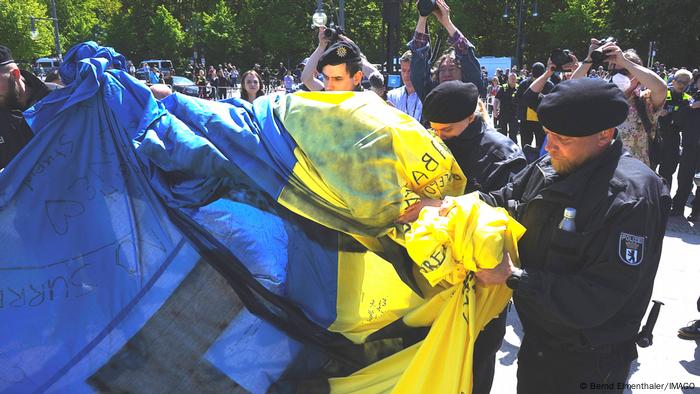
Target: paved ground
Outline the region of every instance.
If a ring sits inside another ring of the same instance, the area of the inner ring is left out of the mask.
[[[696,302],[700,292],[700,224],[691,224],[679,216],[670,219],[664,243],[662,257],[656,280],[652,299],[664,302],[661,312],[654,331],[654,344],[650,347],[638,350],[639,358],[633,364],[628,383],[633,384],[645,383],[650,384],[656,383],[664,385],[664,389],[642,389],[626,390],[626,393],[646,393],[667,392],[700,393],[700,341],[691,341],[679,339],[676,334],[679,327],[684,326],[691,320],[700,318],[700,314],[696,309]],[[492,393],[514,393],[516,385],[517,353],[522,338],[522,329],[514,307],[508,317],[507,332],[500,351],[497,356],[496,369]],[[684,389],[666,387],[667,383],[685,383],[695,386]],[[686,216],[690,213],[690,209],[686,207]]]

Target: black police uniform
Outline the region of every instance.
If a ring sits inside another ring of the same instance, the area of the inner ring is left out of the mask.
[[[28,101],[28,106],[24,108],[6,109],[0,109],[0,168],[4,168],[33,137],[33,133],[25,121],[22,112],[35,103],[47,95],[51,89],[34,75],[22,69],[21,74],[30,93],[30,97]]]
[[[677,93],[674,89],[669,89],[664,107],[669,114],[659,118],[659,127],[663,140],[661,156],[661,161],[659,164],[659,173],[666,181],[670,189],[671,188],[673,176],[679,163],[680,156],[681,132],[679,117],[681,110],[688,107],[692,97],[686,93]]]
[[[459,136],[445,140],[445,143],[452,153],[468,180],[465,193],[469,193],[477,190],[486,192],[500,189],[507,184],[512,176],[526,167],[527,163],[521,150],[516,144],[483,121],[480,115],[477,115],[474,120]]]
[[[483,122],[482,118],[477,115],[474,120],[459,136],[446,140],[445,143],[452,153],[468,180],[465,192],[498,190],[507,184],[513,176],[525,168],[527,163],[521,149],[511,140]],[[507,310],[503,310],[498,317],[489,322],[479,334],[475,343],[473,361],[474,384],[472,389],[474,394],[488,393],[491,387],[495,370],[495,358],[504,337],[507,315]]]
[[[688,106],[678,112],[677,117],[677,121],[682,131],[682,151],[679,162],[679,166],[677,175],[678,187],[673,199],[673,205],[672,212],[683,214],[684,208],[692,190],[694,174],[700,171],[700,108],[692,108]],[[700,197],[696,196],[693,205],[693,212],[700,212]]]
[[[518,106],[517,114],[520,120],[521,147],[532,143],[534,137],[535,141],[533,146],[539,147],[543,146],[545,134],[540,121],[528,120],[527,116],[528,108],[532,108],[528,104],[525,94],[536,77],[531,77],[519,84],[516,94],[516,99]],[[555,86],[552,82],[548,80],[542,90],[541,94],[548,94]]]
[[[515,177],[511,184],[497,192],[482,196],[490,205],[506,207],[528,230],[519,242],[520,259],[524,272],[514,293],[514,301],[523,326],[524,336],[518,357],[518,393],[562,393],[577,392],[589,383],[612,384],[612,392],[619,392],[617,384],[626,380],[631,362],[637,355],[634,341],[651,296],[653,283],[658,266],[670,205],[669,191],[658,176],[642,163],[623,150],[621,141],[616,140],[607,150],[566,176],[556,174],[547,155],[529,166]],[[565,207],[576,208],[576,233],[558,229]]]
[[[506,83],[501,86],[495,97],[500,102],[499,109],[499,115],[497,119],[499,131],[503,134],[509,136],[511,140],[517,143],[517,135],[519,131],[518,122],[516,115],[516,95],[518,88],[518,83],[513,87]]]
[[[525,167],[526,161],[522,152],[514,142],[487,125],[479,115],[475,115],[474,120],[457,136],[444,141],[450,150],[466,176],[468,181],[464,192],[497,190],[508,183],[511,177]],[[423,118],[432,122],[443,123],[455,123],[473,115],[478,103],[479,89],[475,84],[458,81],[449,81],[438,85],[423,99]],[[486,394],[490,392],[495,369],[495,356],[501,345],[505,330],[507,311],[504,309],[497,318],[488,323],[478,336],[475,343],[473,359],[473,394]]]

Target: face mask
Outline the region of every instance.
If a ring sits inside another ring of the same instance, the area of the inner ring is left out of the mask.
[[[626,76],[618,73],[618,74],[613,75],[611,82],[615,84],[622,92],[626,92],[629,88],[631,84],[631,83],[630,79]]]

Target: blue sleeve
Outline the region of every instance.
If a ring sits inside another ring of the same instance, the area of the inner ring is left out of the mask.
[[[413,39],[408,45],[412,52],[410,75],[411,81],[418,96],[422,103],[432,87],[432,83],[430,67],[430,60],[431,52],[430,45],[428,44],[419,48],[413,48]]]
[[[470,46],[464,53],[460,51],[456,51],[456,56],[461,65],[462,71],[462,81],[474,83],[477,87],[481,96],[486,96],[486,91],[481,74],[481,66],[476,56],[474,47]]]

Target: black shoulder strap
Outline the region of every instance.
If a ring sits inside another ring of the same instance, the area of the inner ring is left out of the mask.
[[[646,110],[646,106],[643,101],[639,96],[635,95],[634,100],[635,107],[639,115],[646,132],[649,137],[652,133],[652,125]]]

